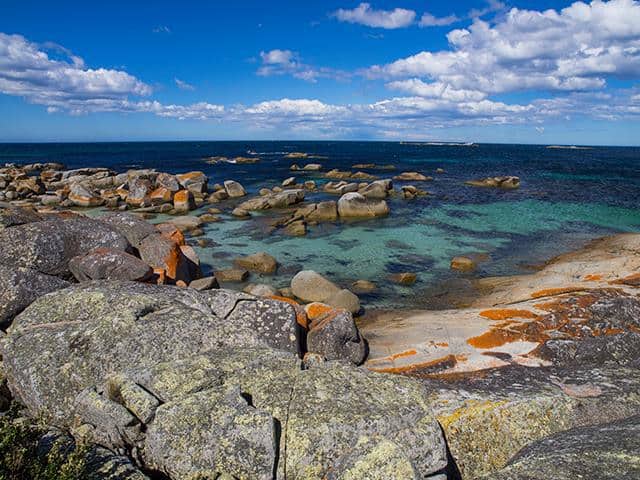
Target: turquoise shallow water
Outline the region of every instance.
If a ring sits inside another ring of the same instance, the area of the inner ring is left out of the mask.
[[[640,148],[596,147],[586,150],[549,149],[534,145],[480,145],[472,147],[433,146],[387,142],[160,142],[148,143],[40,144],[0,144],[0,161],[23,163],[46,160],[64,162],[68,167],[105,166],[122,172],[130,168],[150,168],[177,173],[194,170],[205,170],[212,184],[227,179],[239,180],[252,196],[263,186],[272,187],[291,175],[289,168],[292,163],[320,162],[326,169],[350,170],[355,163],[394,164],[397,171],[418,171],[434,177],[434,181],[418,185],[432,194],[412,201],[390,199],[391,215],[387,218],[349,224],[326,224],[310,227],[307,237],[293,239],[280,233],[266,234],[265,227],[274,212],[261,219],[242,221],[223,214],[223,222],[205,225],[206,236],[213,242],[208,248],[196,247],[207,271],[229,267],[236,256],[267,250],[282,263],[277,276],[261,278],[254,275],[250,281],[285,286],[299,269],[314,269],[346,287],[356,279],[372,280],[380,285],[377,294],[363,297],[365,307],[430,307],[442,288],[464,290],[465,281],[476,276],[522,274],[552,257],[581,247],[594,238],[619,232],[640,231]],[[503,174],[520,176],[521,188],[513,192],[464,186],[465,180]],[[450,257],[463,254],[484,254],[479,270],[470,276],[449,271]],[[207,164],[204,159],[210,156],[246,156],[256,151],[261,159],[257,164]],[[403,271],[417,272],[419,281],[412,287],[398,287],[387,282],[388,274]],[[296,150],[325,157],[320,160],[290,160],[283,155]],[[307,201],[338,199],[321,193],[307,194]],[[367,170],[383,179],[396,172]],[[228,213],[233,203],[220,205]],[[440,167],[447,171],[443,174],[434,173]],[[304,179],[324,180],[310,175]]]
[[[640,231],[640,210],[596,204],[555,203],[537,200],[505,201],[474,205],[428,205],[430,200],[421,200],[411,215],[372,220],[344,225],[322,225],[310,228],[309,234],[303,238],[274,235],[264,238],[256,233],[251,221],[234,220],[230,217],[223,222],[210,224],[205,227],[206,236],[216,243],[214,247],[196,248],[203,262],[215,268],[230,268],[235,256],[265,251],[277,258],[281,265],[280,274],[274,277],[254,277],[253,281],[272,284],[278,287],[287,286],[292,275],[300,269],[313,269],[346,286],[358,279],[372,280],[380,286],[377,294],[366,299],[368,307],[417,307],[430,305],[430,291],[444,279],[461,278],[529,272],[529,264],[538,264],[559,253],[577,248],[604,232]],[[449,262],[454,255],[484,253],[489,257],[480,264],[480,270],[469,276],[449,272]],[[418,273],[418,283],[411,287],[399,287],[385,280],[389,273],[411,271]],[[393,200],[392,208],[404,200]]]

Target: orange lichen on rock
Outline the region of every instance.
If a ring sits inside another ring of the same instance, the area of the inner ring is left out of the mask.
[[[636,273],[620,279],[613,281],[609,282],[610,284],[617,285],[640,286],[640,273]]]
[[[313,318],[309,317],[309,327],[308,325],[309,330],[321,329],[333,320],[341,311],[333,309],[318,317]]]
[[[292,299],[286,297],[273,295],[268,298],[290,304],[294,308],[296,315],[296,320],[299,325],[308,330],[309,320],[305,311],[299,303]]]
[[[160,232],[162,236],[176,243],[181,246],[186,244],[185,238],[183,233],[176,227],[172,224],[168,223],[157,224],[156,227]]]
[[[163,260],[166,275],[169,279],[176,280],[180,265],[181,261],[182,253],[178,244],[174,243],[173,247],[168,250],[167,254]]]
[[[414,375],[422,373],[426,375],[428,370],[443,368],[450,368],[456,365],[457,360],[455,355],[449,355],[430,361],[397,367],[387,367],[379,368],[369,365],[369,369],[378,373],[409,374]]]
[[[290,298],[276,295],[269,296],[270,299],[277,300],[283,302],[288,303],[295,306],[299,306],[298,302]]]
[[[171,191],[163,187],[159,187],[151,192],[149,196],[150,201],[155,204],[158,203],[169,203],[173,200],[173,195]]]
[[[527,310],[513,309],[491,309],[489,310],[485,310],[479,313],[479,315],[485,318],[492,320],[504,320],[514,318],[536,319],[539,316],[532,312]]]
[[[567,293],[577,292],[586,290],[582,287],[572,286],[570,287],[563,287],[546,289],[535,292],[531,294],[531,298],[539,298]]]
[[[417,355],[418,351],[414,349],[410,349],[405,351],[389,355],[385,357],[377,358],[370,360],[369,364],[371,365],[389,363],[394,361],[400,358],[405,358]]]
[[[582,278],[586,281],[598,281],[602,280],[603,276],[604,275],[598,274],[589,274],[587,275],[586,275]]]
[[[493,328],[479,336],[468,339],[467,343],[475,348],[484,349],[489,349],[499,347],[509,343],[521,341],[528,341],[541,342],[549,338],[543,332],[541,328],[534,328],[533,331],[523,331],[524,329],[517,328],[505,329],[500,328],[494,329]]]
[[[166,273],[164,269],[160,268],[154,268],[153,270],[154,274],[150,281],[150,282],[155,283],[159,285],[167,283],[166,282]]]
[[[313,320],[318,318],[334,310],[334,308],[328,305],[317,302],[315,302],[306,306],[305,310],[309,319]]]

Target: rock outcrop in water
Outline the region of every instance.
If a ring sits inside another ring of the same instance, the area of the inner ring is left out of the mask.
[[[515,176],[499,176],[497,177],[489,177],[481,179],[467,181],[466,184],[472,186],[479,187],[494,188],[498,188],[507,190],[511,190],[519,188],[520,184],[520,178]]]
[[[208,179],[204,173],[197,171],[174,175],[149,169],[141,170],[131,170],[119,174],[107,168],[84,168],[72,170],[65,170],[63,165],[55,163],[40,163],[19,166],[10,164],[0,168],[0,200],[34,202],[51,207],[82,207],[87,208],[105,206],[112,208],[144,208],[148,211],[167,212],[193,210],[198,202],[203,202],[208,188]]]

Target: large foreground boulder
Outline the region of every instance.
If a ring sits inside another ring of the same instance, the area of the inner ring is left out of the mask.
[[[447,464],[445,443],[427,402],[428,393],[420,383],[406,378],[374,374],[347,364],[331,362],[304,369],[300,357],[304,341],[298,310],[288,303],[222,290],[200,291],[126,282],[88,282],[40,298],[17,317],[2,344],[2,355],[10,388],[33,414],[61,426],[83,432],[89,440],[116,451],[137,452],[132,456],[148,470],[172,479],[233,477],[238,478],[337,478],[420,479],[442,472]]]
[[[630,480],[640,478],[640,416],[635,416],[603,425],[575,428],[565,432],[559,433],[526,447],[502,470],[483,478],[493,480],[571,480],[579,478],[588,478],[594,480]]]
[[[144,239],[150,235],[158,234],[157,229],[151,224],[132,214],[124,212],[112,212],[99,217],[100,220],[109,224],[117,231],[127,238],[127,239],[133,247],[138,248]]]
[[[40,298],[15,319],[8,341],[4,346],[6,372],[14,379],[13,390],[28,407],[63,423],[69,421],[70,408],[80,390],[98,382],[110,372],[125,370],[134,366],[150,365],[226,346],[271,346],[297,354],[301,353],[303,340],[294,308],[285,303],[220,290],[200,291],[127,282],[87,282]]]
[[[265,252],[259,252],[257,253],[235,259],[234,262],[238,267],[263,274],[272,275],[276,272],[277,266],[277,262],[275,258]]]
[[[283,352],[258,348],[254,349],[224,349],[146,368],[131,369],[127,375],[109,378],[108,383],[89,390],[94,407],[78,413],[77,420],[82,421],[101,412],[121,412],[118,416],[110,415],[103,425],[103,429],[110,423],[115,436],[107,441],[129,445],[133,430],[148,467],[172,478],[214,478],[221,473],[240,478],[270,479],[275,478],[351,478],[392,479],[420,479],[442,471],[447,465],[446,452],[440,429],[429,412],[428,393],[418,382],[400,377],[378,375],[333,362],[303,371],[300,360]],[[143,403],[150,406],[147,412],[138,407]]]

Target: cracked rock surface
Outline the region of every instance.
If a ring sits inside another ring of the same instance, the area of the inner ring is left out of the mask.
[[[440,473],[448,464],[442,432],[427,402],[428,392],[419,381],[396,376],[376,374],[347,363],[325,362],[306,369],[301,360],[305,333],[298,322],[295,308],[287,303],[223,290],[199,291],[121,281],[82,283],[41,297],[17,316],[2,343],[4,366],[11,391],[36,415],[63,429],[80,430],[93,442],[134,460],[143,471],[160,473],[172,479],[213,478],[223,474],[242,479],[283,479],[358,478],[366,470],[368,479],[418,479]]]

